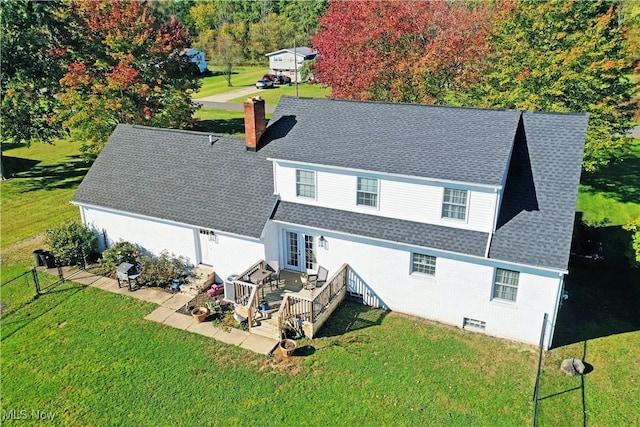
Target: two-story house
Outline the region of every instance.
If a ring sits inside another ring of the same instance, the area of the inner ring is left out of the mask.
[[[321,265],[332,271],[347,263],[358,278],[348,283],[349,294],[368,304],[476,330],[492,335],[534,344],[539,342],[544,313],[550,318],[544,345],[550,345],[568,263],[587,122],[587,115],[283,97],[266,129],[263,99],[245,101],[246,139],[119,124],[72,200],[79,206],[83,221],[109,243],[124,239],[156,252],[167,249],[196,263],[212,264],[221,276],[240,272],[251,259],[273,259],[290,271],[307,272]]]
[[[300,71],[305,61],[313,60],[318,53],[311,48],[302,46],[302,47],[283,49],[265,54],[269,59],[269,66],[271,73],[290,77],[292,82],[300,81],[301,79]]]

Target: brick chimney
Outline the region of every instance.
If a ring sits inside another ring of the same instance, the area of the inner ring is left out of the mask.
[[[260,97],[255,97],[253,98],[248,98],[244,103],[245,142],[247,151],[255,151],[257,150],[260,138],[265,131],[266,127],[265,116],[265,101]]]

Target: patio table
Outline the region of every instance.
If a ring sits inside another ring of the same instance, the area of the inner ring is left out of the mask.
[[[272,271],[264,269],[259,269],[250,275],[249,279],[250,279],[252,283],[259,285],[262,292],[262,298],[264,298],[264,280],[271,275]]]

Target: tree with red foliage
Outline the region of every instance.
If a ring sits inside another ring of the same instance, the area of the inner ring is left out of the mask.
[[[314,72],[317,80],[331,87],[333,97],[367,100],[385,100],[397,102],[442,103],[454,94],[458,88],[476,81],[483,58],[488,49],[485,35],[487,31],[488,10],[485,4],[468,4],[439,1],[401,2],[391,1],[335,1],[330,4],[327,12],[320,20],[321,31],[312,39],[312,46],[319,51]]]
[[[187,30],[178,21],[159,22],[150,12],[147,3],[136,1],[75,1],[71,2],[67,15],[59,18],[66,20],[67,36],[63,45],[67,62],[66,73],[60,81],[62,91],[59,96],[62,107],[60,114],[73,137],[82,141],[88,154],[97,154],[111,133],[117,123],[143,124],[151,126],[179,128],[187,128],[193,124],[192,114],[195,108],[191,101],[191,93],[199,87],[200,83],[196,75],[191,72],[191,64],[181,51],[190,46],[190,38]]]

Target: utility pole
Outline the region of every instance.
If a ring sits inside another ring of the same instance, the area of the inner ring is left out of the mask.
[[[295,75],[294,73],[295,80],[296,98],[300,97],[299,96],[298,91],[298,79],[297,60],[297,50],[296,39],[294,36],[294,65]]]

